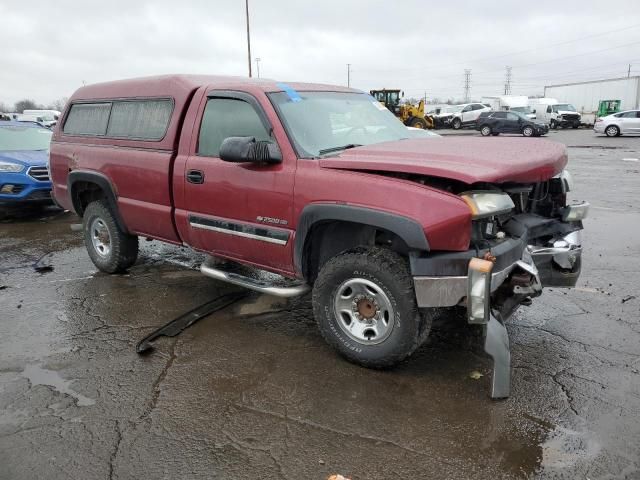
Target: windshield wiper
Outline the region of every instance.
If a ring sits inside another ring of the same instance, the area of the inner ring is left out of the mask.
[[[360,144],[352,144],[354,143],[350,144],[328,148],[322,149],[318,151],[319,155],[323,155],[325,154],[339,151],[353,148],[363,146]]]

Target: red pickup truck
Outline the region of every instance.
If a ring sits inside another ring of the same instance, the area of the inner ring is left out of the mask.
[[[278,296],[295,296],[312,289],[313,311],[323,337],[347,359],[369,367],[388,367],[408,357],[427,337],[436,308],[465,306],[469,323],[485,325],[485,349],[494,359],[493,397],[508,396],[510,352],[504,322],[514,310],[541,293],[542,286],[574,286],[580,273],[581,247],[579,235],[589,204],[567,205],[566,198],[571,186],[565,147],[547,140],[515,138],[418,138],[367,93],[342,87],[229,77],[175,75],[116,81],[82,87],[73,95],[53,135],[51,150],[51,173],[56,201],[83,218],[85,246],[98,269],[111,273],[126,270],[136,262],[139,236],[190,247],[211,256],[200,268],[205,275]]]

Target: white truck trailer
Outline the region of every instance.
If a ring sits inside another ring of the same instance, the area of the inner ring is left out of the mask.
[[[553,97],[559,99],[564,103],[568,103],[574,105],[581,116],[581,123],[590,126],[594,125],[600,100],[621,100],[620,110],[640,109],[640,76],[626,77],[566,84],[545,86],[544,97]]]

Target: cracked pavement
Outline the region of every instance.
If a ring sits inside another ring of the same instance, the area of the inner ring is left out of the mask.
[[[135,353],[136,342],[154,329],[193,308],[237,288],[207,279],[194,269],[202,258],[186,249],[141,240],[140,260],[127,274],[111,276],[97,272],[84,250],[81,235],[69,228],[78,218],[55,210],[26,214],[0,222],[0,479],[260,478],[323,479],[335,472],[357,479],[426,478],[458,479],[537,478],[640,479],[640,471],[640,225],[640,163],[622,159],[639,158],[640,138],[604,138],[584,130],[551,132],[550,138],[569,144],[570,166],[576,186],[571,199],[591,201],[592,209],[585,223],[583,273],[576,290],[548,289],[527,308],[521,308],[508,324],[512,349],[512,396],[503,402],[488,399],[491,363],[481,348],[481,335],[450,311],[440,315],[426,344],[407,362],[389,371],[367,370],[343,361],[323,342],[315,326],[308,297],[287,301],[255,294],[196,323],[177,337],[157,339],[154,351],[142,357]],[[476,370],[484,375],[476,381],[469,376]]]

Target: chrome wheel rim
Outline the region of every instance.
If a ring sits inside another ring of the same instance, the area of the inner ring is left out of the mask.
[[[486,136],[488,136],[491,132],[489,127],[484,127],[482,130],[482,134]]]
[[[607,135],[611,136],[615,136],[616,134],[617,133],[615,128],[613,127],[608,127],[606,130]]]
[[[90,229],[90,234],[92,243],[95,251],[102,257],[107,257],[111,251],[111,237],[108,229],[104,221],[100,218],[96,218],[91,222]]]
[[[389,337],[395,325],[395,311],[389,298],[380,286],[369,280],[362,278],[352,278],[343,282],[336,291],[334,301],[334,310],[338,325],[348,337],[360,344],[369,345],[375,345],[381,343]]]
[[[528,127],[524,129],[524,135],[527,136],[531,136],[533,132],[534,131],[530,128]]]

